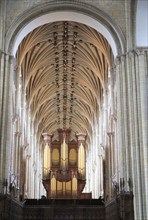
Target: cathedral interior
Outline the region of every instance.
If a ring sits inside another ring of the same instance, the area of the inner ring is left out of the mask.
[[[56,1],[46,0],[0,0],[0,120],[0,220],[63,220],[67,219],[84,220],[148,220],[148,110],[148,0],[60,0]]]

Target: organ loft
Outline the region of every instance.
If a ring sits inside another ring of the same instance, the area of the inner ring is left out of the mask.
[[[58,129],[59,140],[52,141],[52,135],[48,133],[42,133],[43,141],[43,184],[45,189],[47,193],[47,198],[75,198],[73,199],[91,198],[91,193],[82,193],[85,186],[86,180],[86,170],[85,159],[86,135],[81,133],[76,135],[77,141],[73,140],[70,141],[70,137],[71,129]]]

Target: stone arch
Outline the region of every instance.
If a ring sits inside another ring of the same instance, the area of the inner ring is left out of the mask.
[[[116,57],[125,52],[125,43],[124,38],[121,31],[114,23],[110,17],[100,10],[88,5],[77,2],[77,5],[75,5],[70,1],[64,1],[60,3],[55,2],[51,2],[48,4],[43,4],[36,7],[27,12],[24,13],[15,20],[12,24],[6,36],[6,46],[5,51],[14,56],[20,43],[26,35],[34,29],[41,25],[51,22],[68,20],[69,21],[73,21],[85,24],[95,29],[103,35],[108,41],[112,49],[115,58]],[[98,163],[102,164],[102,160]],[[101,190],[102,184],[99,190]],[[96,185],[93,189],[95,190]],[[66,10],[64,9],[66,6]],[[102,181],[100,178],[100,182]],[[22,33],[22,38],[21,36]]]
[[[123,35],[119,27],[115,23],[107,14],[100,10],[90,5],[79,2],[76,4],[70,1],[64,1],[60,2],[52,2],[44,4],[39,5],[22,14],[13,22],[6,35],[6,46],[5,50],[11,54],[15,55],[19,44],[26,35],[30,32],[37,27],[46,23],[62,20],[74,21],[82,23],[92,27],[102,34],[108,41],[111,46],[114,56],[115,57],[125,52],[125,40]]]

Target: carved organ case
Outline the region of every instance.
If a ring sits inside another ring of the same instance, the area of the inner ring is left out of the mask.
[[[42,134],[44,142],[43,149],[43,184],[46,190],[47,194],[47,198],[82,198],[82,194],[84,195],[83,191],[86,181],[86,175],[85,148],[86,134],[77,134],[77,141],[70,141],[70,129],[58,129],[59,137],[59,141],[52,141],[52,135],[45,133]]]

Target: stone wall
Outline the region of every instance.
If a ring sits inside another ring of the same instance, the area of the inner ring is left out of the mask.
[[[76,0],[77,4],[83,5],[87,8],[87,4],[93,7],[95,7],[106,13],[110,18],[114,20],[119,27],[120,27],[124,34],[125,34],[126,30],[126,26],[125,9],[125,0],[100,0],[101,1],[95,0],[82,0],[80,1]],[[19,0],[8,0],[6,3],[6,11],[7,15],[6,22],[6,31],[7,31],[13,21],[24,12],[29,10],[30,9],[39,5],[47,4],[50,2],[54,2],[50,0],[23,0],[25,1]],[[62,3],[69,2],[67,1],[59,0],[55,2],[58,3],[56,4],[64,2]]]

